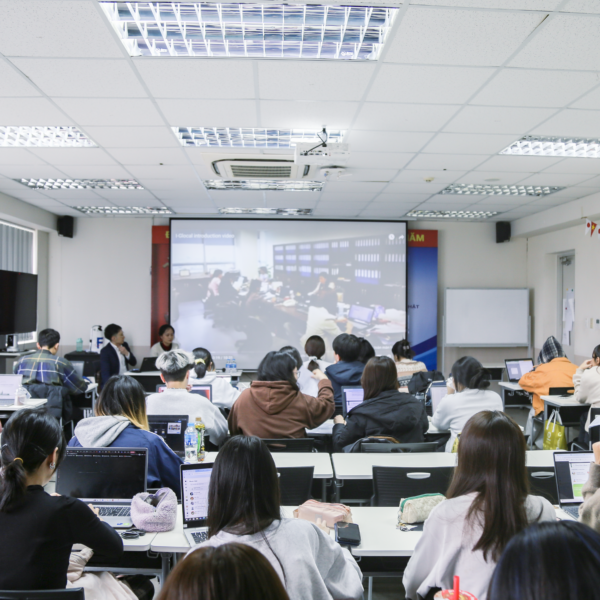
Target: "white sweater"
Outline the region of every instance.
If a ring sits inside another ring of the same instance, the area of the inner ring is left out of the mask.
[[[297,383],[302,393],[317,398],[319,389],[318,386],[318,380],[312,377],[312,373],[308,370],[307,366],[310,361],[305,361],[299,371],[299,375]],[[332,364],[319,359],[318,362],[320,370],[324,372],[326,368]]]
[[[462,430],[470,418],[479,412],[486,410],[503,410],[502,400],[498,394],[489,390],[482,390],[464,389],[463,391],[447,395],[440,401],[431,421],[434,426],[440,430],[450,430],[451,435],[446,447],[446,452],[451,452],[456,437]]]
[[[190,552],[199,547],[208,546],[218,546],[226,543],[237,542],[252,546],[261,552],[270,562],[282,581],[291,600],[357,600],[363,597],[362,574],[356,562],[348,550],[342,548],[334,540],[332,535],[327,535],[314,524],[304,520],[284,518],[280,521],[274,521],[268,528],[257,534],[240,536],[222,531],[207,541],[192,548]],[[264,540],[265,536],[268,541],[268,546]]]
[[[193,394],[184,389],[167,389],[163,392],[150,395],[146,398],[147,410],[147,415],[188,415],[189,423],[194,423],[197,416],[201,417],[205,425],[205,430],[213,444],[219,445],[228,433],[228,424],[218,408],[204,397],[197,394]]]
[[[474,493],[444,501],[433,510],[424,525],[423,533],[405,570],[403,580],[407,599],[416,600],[418,594],[424,598],[431,588],[449,589],[453,587],[453,576],[457,574],[460,578],[460,588],[471,593],[479,600],[486,600],[488,586],[496,565],[491,556],[486,563],[481,550],[472,550],[482,534],[482,523],[469,524],[466,518],[470,506],[477,494]],[[551,504],[543,497],[529,495],[526,501],[526,510],[529,523],[540,521],[554,521],[557,515]]]
[[[573,380],[575,392],[575,398],[581,403],[587,403],[591,405],[590,411],[588,414],[584,430],[589,431],[591,408],[600,408],[600,367],[593,367],[589,369],[584,369],[578,368],[573,376]]]
[[[150,356],[155,357],[157,357],[166,352],[162,347],[160,342],[157,342],[151,347]],[[175,350],[180,348],[179,344],[175,342],[173,342],[171,348],[171,350]]]
[[[214,371],[206,373],[204,378],[197,378],[193,369],[190,372],[189,382],[194,385],[206,385],[210,384],[212,387],[212,403],[218,407],[230,409],[241,393],[238,389],[234,388],[225,378],[219,377]]]

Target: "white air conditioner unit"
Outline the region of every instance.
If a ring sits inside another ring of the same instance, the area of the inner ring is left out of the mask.
[[[297,143],[295,149],[295,157],[294,162],[299,165],[316,165],[320,166],[337,165],[343,166],[349,158],[350,152],[348,144],[328,143],[326,147],[320,146],[315,149],[315,144],[307,143]]]
[[[211,162],[211,167],[216,175],[226,180],[266,179],[289,180],[299,181],[309,176],[310,170],[310,166],[296,164],[293,160],[289,159],[269,158],[219,158]]]

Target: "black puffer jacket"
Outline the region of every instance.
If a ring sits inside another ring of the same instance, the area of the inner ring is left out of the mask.
[[[348,414],[345,426],[337,423],[333,428],[333,443],[335,451],[341,451],[346,446],[364,437],[375,435],[392,436],[400,443],[419,443],[424,441],[424,435],[427,431],[429,426],[424,404],[411,395],[394,390],[388,390],[374,398],[365,401],[351,410]]]

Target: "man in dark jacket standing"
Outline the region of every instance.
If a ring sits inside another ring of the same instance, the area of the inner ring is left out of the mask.
[[[326,368],[325,373],[331,382],[333,387],[336,410],[335,414],[341,414],[342,410],[342,386],[360,386],[362,374],[365,367],[363,363],[358,360],[361,348],[361,344],[358,338],[352,334],[343,333],[337,336],[333,341],[332,347],[333,347],[335,363]]]

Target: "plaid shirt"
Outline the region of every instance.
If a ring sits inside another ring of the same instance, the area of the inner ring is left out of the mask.
[[[23,357],[14,366],[13,373],[23,375],[23,384],[41,383],[42,384],[62,386],[66,387],[72,393],[77,394],[86,392],[88,383],[78,375],[71,362],[61,357],[54,355],[49,351],[44,349]]]

